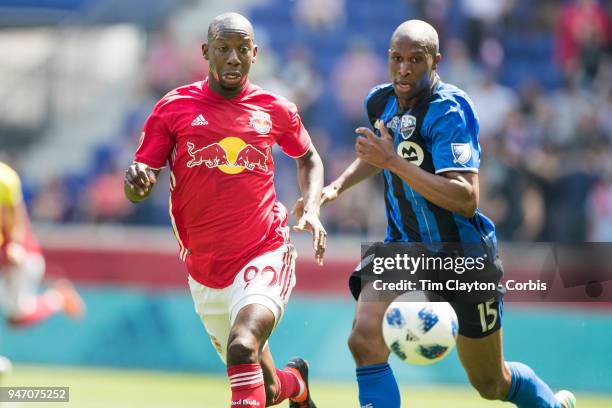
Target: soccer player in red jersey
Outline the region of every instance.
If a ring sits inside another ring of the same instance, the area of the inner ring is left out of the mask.
[[[316,262],[322,264],[327,235],[319,220],[319,199],[323,182],[323,165],[297,112],[295,105],[283,98],[269,93],[250,83],[248,79],[249,70],[257,55],[252,25],[244,16],[227,12],[215,18],[209,26],[207,43],[202,45],[203,57],[209,61],[209,74],[206,80],[177,88],[158,101],[146,122],[134,162],[126,171],[125,192],[130,201],[137,202],[148,197],[162,167],[168,164],[170,171],[170,215],[180,249],[180,258],[185,261],[189,274],[189,284],[196,309],[220,357],[226,364],[232,392],[231,406],[271,406],[289,398],[291,407],[314,408],[308,388],[308,366],[303,359],[292,359],[283,371],[275,368],[267,342],[271,333],[280,320],[295,281],[294,270],[296,253],[290,243],[286,208],[277,201],[273,184],[274,166],[271,150],[275,143],[297,163],[299,185],[305,202],[305,211],[294,230],[312,230]]]

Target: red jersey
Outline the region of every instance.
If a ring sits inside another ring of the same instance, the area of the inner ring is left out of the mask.
[[[243,266],[256,257],[273,250],[288,242],[289,230],[286,224],[287,212],[283,205],[277,201],[273,181],[274,166],[271,149],[276,142],[290,157],[300,157],[309,150],[311,142],[294,105],[285,99],[269,93],[248,82],[240,94],[231,99],[225,99],[210,89],[206,80],[175,89],[158,102],[146,122],[134,160],[156,169],[170,164],[170,216],[180,249],[180,258],[186,262],[188,271],[195,280],[208,287],[221,288],[229,286]]]

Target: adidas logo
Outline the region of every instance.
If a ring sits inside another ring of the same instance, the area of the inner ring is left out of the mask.
[[[208,123],[207,121],[202,114],[199,114],[191,123],[192,126],[199,126],[208,125]]]
[[[420,338],[411,331],[409,329],[405,329],[407,333],[406,336],[406,341],[411,342],[420,341]]]

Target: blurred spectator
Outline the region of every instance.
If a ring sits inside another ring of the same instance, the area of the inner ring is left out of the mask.
[[[151,46],[148,51],[145,64],[147,71],[147,77],[148,83],[156,98],[160,98],[172,89],[180,84],[181,72],[184,72],[181,65],[181,55],[179,46],[171,26],[167,25],[154,34],[151,39]]]
[[[483,193],[481,204],[482,209],[496,221],[496,234],[500,240],[521,240],[532,241],[538,237],[542,229],[545,217],[544,210],[544,202],[540,191],[526,172],[522,171],[516,158],[511,155],[500,152],[496,159],[488,160],[485,164],[486,170],[481,172],[480,182]]]
[[[201,45],[203,41],[195,39],[183,46],[181,72],[183,73],[181,84],[185,84],[203,80],[207,74],[209,69],[208,66],[208,61],[204,59],[201,50]]]
[[[117,222],[126,216],[134,210],[128,201],[124,199],[123,186],[124,175],[123,171],[116,171],[99,175],[87,188],[86,195],[87,202],[85,210],[89,221],[97,223],[104,222]]]
[[[605,178],[598,183],[593,189],[588,198],[588,210],[589,218],[588,222],[589,228],[588,240],[594,242],[612,242],[612,172],[608,172]]]
[[[504,49],[502,45],[498,39],[493,36],[489,36],[482,40],[481,44],[480,53],[480,59],[482,62],[484,69],[492,71],[498,71],[502,66],[504,62],[505,54]]]
[[[506,116],[517,108],[518,104],[518,99],[516,93],[510,88],[508,88],[496,82],[492,73],[489,73],[482,76],[480,81],[474,87],[467,89],[475,105],[477,114],[480,121],[480,137],[485,139],[499,133],[502,129]]]
[[[365,117],[363,103],[365,98],[372,87],[383,82],[389,82],[385,63],[370,48],[368,42],[360,38],[353,38],[347,52],[339,57],[332,71],[330,82],[335,91],[340,110],[347,122],[347,128],[351,133],[358,126],[362,125]]]
[[[491,38],[492,34],[498,29],[497,25],[509,8],[512,3],[508,0],[499,0],[495,1],[485,0],[461,0],[461,8],[465,17],[465,32],[466,44],[472,58],[477,58],[481,56],[481,48],[486,37]]]
[[[611,27],[609,18],[604,7],[595,0],[576,0],[566,4],[562,7],[557,30],[557,48],[558,58],[562,68],[566,73],[570,74],[579,72],[584,75],[589,82],[594,78],[603,55],[610,44]]]
[[[520,83],[518,91],[519,107],[520,112],[524,115],[535,115],[538,111],[543,103],[542,87],[535,78],[528,76]]]
[[[588,160],[588,156],[585,152],[581,152],[570,158],[574,165],[564,174],[556,180],[556,198],[552,207],[551,205],[550,221],[548,224],[550,236],[546,238],[552,241],[559,242],[584,242],[587,238],[587,199],[590,191],[598,179],[598,175],[593,172],[588,163],[581,163],[582,160]]]
[[[518,110],[511,110],[503,119],[502,128],[496,139],[505,149],[500,155],[500,159],[508,159],[508,156],[513,156],[519,159],[526,155],[528,148],[532,143],[537,143],[533,138],[532,128],[529,126],[530,124],[526,117],[521,114]],[[520,165],[520,161],[513,160],[512,163]]]
[[[345,0],[297,0],[295,3],[295,17],[298,24],[308,27],[311,31],[316,32],[323,30],[328,31],[332,31],[345,24]]]
[[[40,189],[31,205],[31,215],[34,220],[46,221],[59,223],[67,221],[70,216],[70,207],[74,204],[70,200],[71,195],[60,178],[54,178],[43,185]]]
[[[557,143],[567,143],[573,135],[581,116],[592,109],[592,101],[588,100],[593,97],[578,87],[577,82],[567,79],[562,88],[551,95],[549,102],[553,108],[555,117],[554,132]]]
[[[313,109],[323,90],[323,83],[322,79],[312,65],[311,52],[306,46],[299,46],[290,48],[288,59],[281,72],[280,75],[283,80],[292,91],[292,99],[298,108],[303,122],[307,125],[313,122]]]
[[[443,50],[441,50],[443,57],[439,68],[441,77],[444,81],[452,84],[462,89],[473,89],[477,83],[479,78],[482,74],[479,68],[470,58],[467,48],[463,42],[457,39],[450,39],[447,43]]]
[[[420,15],[414,17],[428,22],[435,27],[439,37],[440,44],[445,44],[447,36],[447,26],[446,21],[450,7],[449,0],[408,0],[408,2],[414,5]]]
[[[160,98],[175,87],[204,79],[202,72],[208,72],[208,66],[201,53],[200,43],[193,41],[184,46],[178,41],[172,25],[168,23],[152,35],[144,67],[146,71],[146,79],[155,99]]]
[[[612,142],[612,87],[608,87],[607,92],[604,92],[600,100],[596,105],[596,113],[597,121],[598,125],[607,137],[610,142]]]
[[[280,95],[290,100],[294,100],[293,90],[291,86],[284,81],[279,75],[279,68],[280,62],[277,54],[270,51],[272,47],[267,42],[269,38],[265,30],[259,30],[258,35],[256,39],[259,49],[256,62],[253,66],[248,79],[253,83],[275,94]]]
[[[386,226],[384,194],[376,190],[384,184],[375,178],[371,178],[362,182],[344,193],[348,198],[330,203],[323,212],[326,228],[344,234],[358,234],[365,237],[369,231],[385,230]],[[355,158],[353,151],[345,149],[334,154],[334,159],[326,163],[326,173],[332,178],[340,174]]]
[[[525,0],[426,0],[392,0],[374,5],[368,0],[295,0],[272,0],[261,6],[262,16],[293,13],[298,30],[277,32],[263,16],[257,41],[263,46],[250,80],[296,101],[304,122],[324,159],[328,178],[337,175],[352,158],[353,128],[364,124],[363,99],[372,86],[388,81],[385,61],[389,33],[394,23],[381,28],[380,18],[400,20],[408,16],[388,16],[385,11],[406,8],[417,11],[409,18],[425,18],[440,30],[442,61],[439,68],[443,80],[466,90],[474,101],[481,124],[480,139],[483,150],[481,192],[483,208],[496,222],[501,240],[610,240],[611,221],[610,210],[611,171],[603,172],[604,165],[612,162],[612,58],[610,53],[610,22],[601,0],[544,0],[536,2]],[[134,150],[145,117],[155,99],[180,84],[201,80],[207,69],[200,50],[202,27],[187,28],[180,19],[169,15],[169,23],[149,37],[142,69],[142,77],[129,92],[133,102],[118,123],[114,139],[92,150],[84,168],[30,187],[33,218],[57,222],[124,222],[134,224],[167,224],[167,190],[158,190],[151,199],[128,214],[114,200],[120,175],[113,170],[132,160],[123,153]],[[373,192],[377,184],[364,183],[361,190],[352,191],[354,199],[332,204],[323,211],[328,231],[364,234],[382,229],[385,223],[383,204],[362,198],[383,196]],[[290,176],[295,170],[293,162],[275,155],[278,195],[285,204],[293,202],[298,192]],[[177,35],[181,32],[199,33],[197,38]],[[351,39],[350,32],[368,40]]]
[[[578,125],[576,129],[575,134],[569,146],[572,150],[585,149],[590,149],[593,151],[597,151],[600,149],[608,149],[610,145],[607,137],[603,133],[598,126],[597,119],[593,111],[589,111],[584,113],[579,119]]]

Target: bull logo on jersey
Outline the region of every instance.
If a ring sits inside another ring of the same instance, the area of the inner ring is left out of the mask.
[[[188,154],[193,158],[186,164],[190,168],[204,164],[206,167],[210,168],[217,167],[221,165],[229,165],[227,154],[224,148],[218,143],[214,143],[204,147],[194,150],[195,145],[191,142],[187,142],[187,148]]]
[[[192,168],[197,166],[204,165],[208,168],[217,168],[221,171],[227,174],[236,174],[240,173],[246,169],[250,171],[260,170],[267,171],[268,149],[264,152],[236,137],[226,137],[217,143],[213,143],[209,145],[196,149],[192,142],[187,142],[187,152],[191,158],[187,163],[187,167]]]
[[[405,140],[410,138],[416,128],[416,117],[410,114],[406,114],[401,117],[401,119],[399,131],[403,139]]]
[[[454,158],[453,162],[458,164],[465,165],[470,160],[472,155],[472,151],[471,147],[469,143],[452,143],[451,146],[453,157]]]
[[[408,141],[405,141],[400,143],[397,147],[397,154],[404,158],[406,160],[412,163],[417,166],[419,166],[422,164],[424,157],[424,152],[421,146],[416,143]]]
[[[254,111],[251,115],[249,122],[252,127],[260,134],[264,134],[264,135],[269,133],[272,127],[272,123],[270,115],[268,113],[260,111]]]

